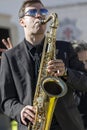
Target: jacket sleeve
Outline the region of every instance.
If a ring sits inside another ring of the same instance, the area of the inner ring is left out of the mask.
[[[24,105],[23,104],[19,102],[19,100],[16,89],[13,79],[11,69],[8,58],[7,57],[6,53],[3,53],[2,56],[1,64],[0,75],[0,88],[1,102],[1,106],[2,110],[5,114],[11,118],[16,120],[19,121],[20,121],[20,112]]]
[[[74,90],[84,91],[87,92],[87,77],[86,73],[85,73],[81,71],[73,70],[69,68],[67,70],[68,75],[67,73],[67,81],[66,82],[68,87],[72,88]]]

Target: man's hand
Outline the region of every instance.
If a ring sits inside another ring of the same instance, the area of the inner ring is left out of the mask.
[[[11,49],[13,46],[10,38],[8,36],[7,40],[3,39],[2,38],[2,42],[6,47],[7,49]]]
[[[48,62],[47,71],[47,72],[53,76],[64,76],[65,72],[66,71],[64,62],[60,59],[55,59],[57,60],[52,60]]]
[[[10,49],[13,47],[12,43],[10,38],[8,36],[7,40],[3,39],[2,38],[2,42],[6,47],[7,49],[6,49],[0,48],[0,51],[1,53],[7,50],[8,49]],[[1,55],[0,58],[1,60]]]
[[[26,119],[33,123],[34,123],[35,119],[35,108],[34,110],[33,106],[28,105],[24,107],[21,112],[21,120],[24,125],[27,125]]]

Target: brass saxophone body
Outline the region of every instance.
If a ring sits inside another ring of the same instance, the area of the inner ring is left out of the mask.
[[[61,78],[57,77],[54,77],[48,74],[46,70],[47,65],[48,61],[49,61],[56,58],[56,50],[55,46],[56,38],[56,32],[58,25],[58,18],[56,13],[52,13],[48,18],[48,19],[42,21],[42,24],[44,24],[52,19],[53,21],[50,26],[50,32],[47,32],[47,33],[44,44],[42,55],[39,71],[38,78],[37,82],[36,89],[33,102],[33,106],[36,108],[35,123],[32,125],[29,124],[29,130],[49,130],[50,128],[51,123],[56,103],[58,99],[59,98],[65,95],[67,91],[67,87],[66,85]]]

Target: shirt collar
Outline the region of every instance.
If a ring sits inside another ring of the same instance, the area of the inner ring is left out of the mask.
[[[43,52],[42,51],[44,43],[44,38],[41,43],[35,46],[34,46],[29,42],[25,39],[24,40],[28,50],[29,51],[32,53],[33,56],[35,53],[35,52],[39,54]]]

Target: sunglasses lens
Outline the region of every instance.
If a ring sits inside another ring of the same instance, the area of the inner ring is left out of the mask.
[[[40,14],[44,16],[46,16],[48,14],[48,10],[46,9],[40,9]]]
[[[31,9],[27,11],[26,14],[27,15],[32,16],[36,16],[37,12],[37,9]]]
[[[24,14],[30,16],[34,16],[34,17],[38,14],[36,13],[40,13],[40,15],[45,16],[48,14],[48,10],[46,9],[40,9],[39,11],[36,9],[30,9]]]

